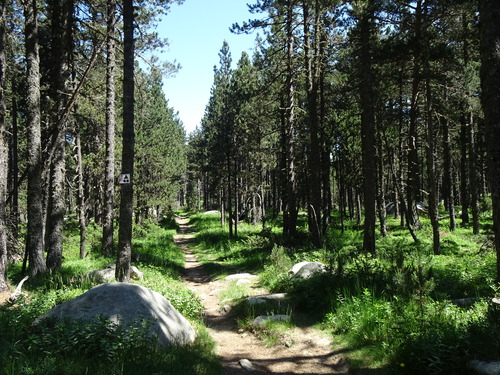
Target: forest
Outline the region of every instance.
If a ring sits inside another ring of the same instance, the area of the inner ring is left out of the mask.
[[[24,288],[34,295],[19,306],[0,307],[0,327],[9,327],[0,344],[1,358],[15,358],[0,374],[47,372],[61,358],[62,371],[74,365],[74,373],[86,373],[93,363],[80,359],[68,335],[65,348],[40,362],[33,357],[47,354],[53,343],[45,331],[37,341],[30,330],[30,319],[94,286],[84,275],[97,266],[116,261],[116,281],[129,281],[132,263],[145,267],[148,286],[165,292],[179,310],[202,325],[197,299],[178,285],[183,258],[171,243],[176,227],[173,216],[182,212],[192,215],[198,235],[195,248],[214,276],[230,270],[259,272],[262,285],[271,291],[292,293],[305,310],[313,311],[316,322],[340,337],[341,345],[356,349],[350,359],[353,369],[382,367],[391,373],[464,373],[464,363],[473,359],[499,359],[500,310],[492,300],[499,291],[500,261],[500,4],[493,0],[350,0],[256,0],[248,5],[250,19],[228,25],[234,34],[256,33],[252,57],[246,51],[233,63],[229,43],[222,41],[207,107],[198,127],[189,135],[163,92],[163,80],[181,67],[156,57],[170,36],[157,34],[155,26],[177,0],[47,0],[0,0],[0,291],[8,291],[26,275],[30,277]],[[286,279],[288,266],[302,260],[318,260],[329,266],[330,273],[301,284]],[[138,352],[148,358],[151,374],[193,355],[180,349],[163,361],[157,352],[149,353],[143,341]],[[118,370],[135,348],[117,344],[105,359],[113,364],[97,373],[137,373]],[[218,373],[210,344],[198,341],[193,349],[208,366],[200,371],[196,360],[188,373]],[[84,347],[91,342],[75,331],[75,342]],[[216,216],[202,216],[201,211],[217,212]],[[457,307],[456,300],[466,300],[466,306]]]

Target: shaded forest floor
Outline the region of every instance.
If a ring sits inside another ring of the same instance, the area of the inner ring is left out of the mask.
[[[275,373],[286,374],[347,374],[348,370],[345,362],[339,353],[332,349],[331,336],[311,326],[288,326],[274,345],[267,345],[253,333],[240,328],[237,322],[237,316],[230,311],[225,311],[223,301],[219,299],[219,294],[229,287],[230,281],[220,278],[212,278],[188,246],[195,236],[193,227],[189,226],[189,217],[182,216],[177,218],[179,226],[179,234],[174,237],[175,243],[182,248],[186,255],[186,263],[184,277],[189,289],[196,293],[204,305],[204,320],[210,334],[217,344],[216,352],[222,363],[225,374],[244,374],[248,372],[238,363],[242,359],[248,359],[253,367],[253,372],[257,374]],[[265,294],[268,292],[259,287],[257,282],[253,281],[248,288],[248,295],[258,295]]]

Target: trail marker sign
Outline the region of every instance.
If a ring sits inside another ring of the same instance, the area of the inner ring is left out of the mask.
[[[121,184],[129,184],[131,183],[130,174],[121,174],[119,177],[118,183]]]

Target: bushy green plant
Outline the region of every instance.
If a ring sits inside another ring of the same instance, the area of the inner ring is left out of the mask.
[[[347,334],[352,345],[363,345],[372,344],[385,339],[389,336],[390,325],[386,324],[391,314],[391,306],[389,302],[374,297],[372,292],[365,288],[360,296],[353,296],[345,297],[339,294],[337,297],[339,308],[333,313],[326,314],[328,322],[332,327],[335,333]]]
[[[391,300],[374,296],[373,292],[365,289],[360,296],[344,296],[339,293],[339,302],[337,310],[327,315],[327,322],[336,334],[343,335],[348,344],[356,347],[369,345],[378,349],[372,352],[385,358],[388,364],[397,368],[399,373],[425,374],[448,374],[462,372],[460,360],[470,349],[471,340],[477,336],[476,330],[480,327],[491,326],[487,321],[487,303],[479,302],[468,309],[460,308],[447,302],[437,302],[427,297],[425,301],[396,299]]]
[[[275,244],[269,256],[267,257],[266,264],[260,278],[260,282],[271,291],[283,291],[287,289],[286,286],[289,282],[289,277],[288,272],[293,265],[292,261],[284,247]]]
[[[137,265],[144,274],[144,280],[134,281],[164,295],[178,311],[197,325],[198,336],[194,344],[183,347],[158,348],[149,338],[143,336],[141,326],[129,330],[108,332],[105,324],[67,326],[63,323],[50,327],[33,329],[32,324],[35,319],[57,305],[76,297],[96,284],[85,275],[91,270],[103,268],[115,259],[105,258],[100,254],[100,229],[90,224],[88,243],[96,245],[84,260],[79,258],[77,225],[68,225],[65,234],[63,267],[36,280],[29,279],[22,289],[28,292],[28,297],[21,299],[13,306],[0,306],[0,356],[1,360],[0,374],[99,374],[216,374],[220,373],[220,365],[214,353],[214,344],[202,326],[198,324],[203,307],[198,297],[178,280],[184,261],[183,252],[173,244],[174,229],[168,230],[148,220],[143,227],[135,227],[133,247],[140,255],[140,261]],[[21,265],[16,264],[9,267],[9,279],[16,282],[22,278]]]
[[[161,347],[156,344],[154,338],[147,336],[145,327],[140,324],[126,329],[117,327],[105,320],[92,323],[61,322],[54,325],[46,324],[38,326],[30,332],[20,335],[15,347],[10,347],[3,352],[9,360],[0,370],[0,374],[88,374],[149,374],[153,373],[176,374],[180,373],[187,374],[219,374],[220,367],[213,353],[213,341],[205,334],[201,334],[193,345],[182,347],[175,346]]]

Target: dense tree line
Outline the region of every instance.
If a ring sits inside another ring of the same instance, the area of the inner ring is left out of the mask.
[[[182,201],[190,208],[219,208],[232,236],[238,234],[238,222],[243,219],[265,225],[267,215],[283,215],[283,234],[291,240],[296,236],[300,209],[306,211],[310,241],[319,248],[332,225],[333,208],[339,212],[335,225],[343,228],[345,219],[356,220],[364,230],[363,249],[376,254],[376,227],[382,237],[387,234],[386,216],[398,216],[413,238],[419,243],[420,211],[425,210],[432,225],[434,254],[440,254],[440,206],[448,211],[450,231],[459,223],[479,234],[481,209],[491,196],[498,252],[500,233],[498,185],[498,79],[498,31],[494,21],[499,7],[494,1],[393,0],[389,1],[258,0],[248,8],[255,18],[231,28],[237,34],[261,30],[253,56],[243,53],[234,69],[228,43],[220,51],[220,64],[214,68],[214,83],[200,128],[189,136],[189,148],[184,150],[184,130],[160,90],[162,75],[176,69],[172,66],[159,66],[154,58],[139,66],[137,57],[165,42],[150,29],[173,1],[51,1],[0,1],[0,290],[7,287],[7,259],[24,259],[24,266],[32,277],[62,266],[62,236],[65,220],[70,214],[80,219],[81,257],[86,255],[85,228],[90,219],[103,227],[102,254],[117,255],[117,279],[127,279],[132,223],[157,214],[172,203],[184,174]],[[128,174],[133,184],[122,184],[117,195],[117,175]],[[118,205],[120,209],[119,241],[113,237]]]
[[[114,0],[100,1],[50,0],[44,1],[5,1],[0,4],[0,289],[7,288],[7,262],[24,259],[23,266],[30,276],[36,276],[61,267],[63,256],[63,231],[66,220],[79,219],[81,238],[80,256],[86,257],[85,229],[90,220],[103,227],[102,253],[106,256],[117,256],[117,279],[126,280],[130,263],[132,216],[138,221],[153,215],[157,217],[174,203],[185,165],[184,146],[185,136],[182,124],[166,100],[162,90],[162,77],[175,71],[176,67],[170,64],[161,65],[154,56],[145,60],[166,43],[153,30],[158,19],[167,12],[173,0],[118,3]],[[132,183],[119,185],[119,174],[128,174]],[[114,223],[119,220],[119,239],[114,238]]]
[[[333,207],[341,212],[336,224],[341,227],[346,219],[357,220],[364,230],[363,250],[376,253],[376,226],[383,237],[387,234],[386,215],[399,216],[415,241],[419,243],[420,215],[424,210],[432,225],[434,254],[440,254],[440,226],[439,207],[448,211],[450,231],[458,225],[470,226],[474,233],[480,233],[480,206],[486,206],[492,191],[494,207],[497,201],[493,185],[499,176],[490,162],[495,155],[488,153],[488,143],[498,143],[488,130],[499,122],[487,118],[485,90],[495,80],[487,76],[480,87],[481,58],[494,64],[489,74],[493,75],[498,66],[498,56],[492,57],[495,32],[479,19],[478,1],[397,0],[385,1],[260,0],[248,6],[255,18],[231,28],[239,34],[261,29],[266,39],[257,39],[253,58],[244,53],[233,70],[229,46],[225,43],[220,52],[220,65],[215,67],[212,94],[200,127],[190,138],[188,200],[192,207],[220,208],[224,218],[228,213],[230,234],[236,234],[238,221],[244,218],[258,222],[267,213],[273,215],[283,214],[283,233],[290,239],[296,234],[298,209],[307,210],[310,240],[320,247],[331,223]],[[495,2],[484,1],[484,9],[499,9]],[[480,52],[480,40],[490,42]]]

